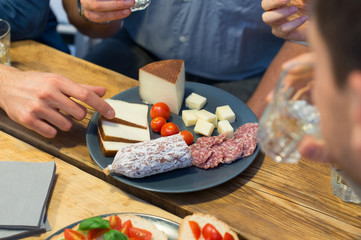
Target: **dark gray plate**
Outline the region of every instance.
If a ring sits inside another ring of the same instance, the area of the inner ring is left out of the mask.
[[[108,214],[100,215],[102,218],[113,215],[120,215],[129,214],[138,216],[146,219],[152,222],[158,229],[162,231],[167,235],[168,239],[169,240],[176,240],[178,237],[178,232],[179,224],[170,220],[156,216],[146,214],[134,213],[111,213],[113,214]],[[59,234],[63,233],[66,228],[72,228],[81,222],[83,220],[76,222],[69,225],[61,229],[46,239],[49,240],[53,237]]]
[[[213,187],[223,183],[233,178],[245,170],[254,160],[259,152],[258,146],[255,153],[248,157],[240,159],[229,165],[220,165],[213,169],[204,170],[193,166],[188,168],[176,170],[139,179],[131,178],[113,174],[112,176],[120,181],[135,187],[151,191],[169,193],[178,193],[198,191]],[[191,82],[186,82],[185,94],[185,98],[193,92],[201,95],[207,98],[207,103],[204,108],[209,111],[214,113],[217,106],[229,105],[236,114],[236,120],[232,125],[235,130],[245,123],[256,122],[258,121],[256,117],[246,104],[234,96],[227,92],[211,86],[203,84]],[[98,165],[103,169],[113,162],[113,157],[106,157],[102,154],[97,136],[98,121],[99,115],[97,112],[92,116],[87,129],[86,138],[87,145],[91,156]],[[134,87],[118,94],[112,98],[118,99],[134,103],[142,103],[139,94],[138,87]],[[182,130],[190,130],[194,135],[196,140],[200,135],[194,133],[193,127],[186,127],[181,118],[181,113],[179,116],[172,114],[169,121],[173,122]],[[161,136],[160,135],[151,131],[151,138],[153,139]],[[212,135],[218,135],[217,129]],[[187,109],[183,105],[181,110]]]

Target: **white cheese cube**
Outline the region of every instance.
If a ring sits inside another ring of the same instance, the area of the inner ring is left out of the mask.
[[[220,135],[225,133],[227,138],[232,138],[234,135],[234,130],[232,126],[231,125],[228,120],[223,120],[218,122],[218,128],[217,130]]]
[[[195,109],[200,110],[206,104],[207,98],[204,97],[200,95],[195,93],[191,93],[186,99],[185,102],[187,107],[191,109]]]
[[[198,119],[202,119],[207,121],[213,124],[215,128],[216,126],[217,128],[217,116],[214,114],[204,109],[201,110],[196,113],[196,115]]]
[[[216,115],[219,121],[226,120],[230,121],[229,122],[229,123],[233,123],[234,122],[236,118],[235,114],[232,109],[231,109],[229,105],[225,105],[216,108]]]
[[[196,113],[199,111],[194,109],[192,110],[183,110],[182,113],[182,119],[186,127],[193,126],[197,123],[198,117],[197,119]]]
[[[199,119],[196,124],[194,130],[194,132],[205,136],[211,136],[212,133],[214,129],[214,125],[211,123],[205,120],[201,119]]]

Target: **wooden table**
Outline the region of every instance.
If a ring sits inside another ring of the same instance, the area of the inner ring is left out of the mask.
[[[44,239],[57,231],[70,224],[86,218],[109,213],[124,212],[128,212],[148,214],[159,216],[178,222],[182,219],[161,209],[145,202],[100,179],[89,174],[70,164],[63,161],[5,133],[0,131],[0,140],[1,150],[0,161],[46,162],[55,161],[57,167],[55,180],[50,199],[47,214],[52,230],[41,235],[40,238]],[[39,239],[39,236],[28,239]]]
[[[70,133],[61,133],[54,139],[46,139],[22,127],[8,119],[4,112],[0,112],[0,129],[49,153],[72,164],[93,175],[101,178],[126,191],[140,198],[164,209],[180,217],[195,212],[209,213],[228,223],[243,237],[249,239],[350,239],[361,238],[361,210],[360,206],[343,202],[332,194],[330,183],[330,170],[328,166],[308,162],[303,160],[297,165],[276,164],[271,159],[260,154],[248,169],[233,179],[217,187],[193,193],[174,194],[156,193],[138,189],[128,186],[110,177],[106,177],[100,169],[91,158],[86,147],[85,138],[86,127],[93,110],[89,109],[89,115],[85,120],[78,122]],[[30,41],[12,43],[11,54],[13,66],[26,70],[33,70],[46,71],[61,74],[77,82],[106,86],[108,90],[106,97],[110,97],[124,90],[137,85],[137,82],[124,76],[62,53],[40,44]]]

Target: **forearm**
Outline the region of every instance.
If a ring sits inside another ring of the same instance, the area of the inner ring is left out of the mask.
[[[79,15],[78,10],[78,5],[77,0],[63,0],[63,5],[68,17],[70,23],[74,25],[78,30],[79,32],[83,33],[83,34],[93,38],[105,38],[113,36],[119,29],[121,26],[121,22],[123,21],[119,20],[113,21],[107,24],[95,24],[88,21],[84,18]]]
[[[263,76],[257,88],[251,97],[248,101],[247,104],[255,114],[259,119],[268,104],[266,99],[267,95],[273,90],[277,83],[282,69],[282,64],[288,60],[293,58],[303,53],[311,51],[309,48],[299,44],[286,41],[284,45],[282,46],[280,50],[271,63]]]

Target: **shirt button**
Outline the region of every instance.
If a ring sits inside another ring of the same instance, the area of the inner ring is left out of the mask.
[[[187,42],[188,39],[184,36],[180,36],[179,39],[179,41],[183,43]]]

